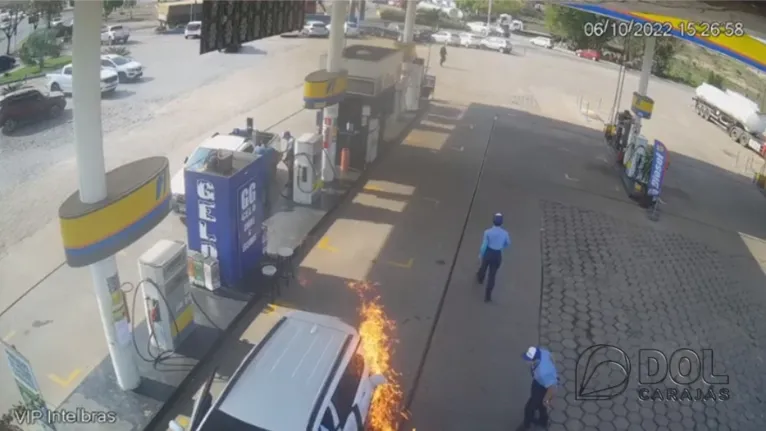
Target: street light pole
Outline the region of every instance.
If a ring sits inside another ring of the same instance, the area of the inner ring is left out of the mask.
[[[488,6],[487,19],[487,35],[491,37],[491,14],[492,10],[493,0],[489,0]]]

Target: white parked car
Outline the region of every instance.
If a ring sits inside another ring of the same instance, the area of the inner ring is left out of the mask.
[[[316,21],[310,21],[305,24],[301,32],[304,36],[311,37],[325,37],[329,36],[330,31],[326,24],[322,22]]]
[[[203,387],[201,394],[195,403],[188,431],[216,431],[255,430],[356,431],[365,429],[375,391],[386,382],[385,376],[372,374],[364,356],[362,340],[357,330],[336,317],[295,310],[290,310],[275,316],[263,324],[264,338],[253,347],[228,380],[219,397],[214,400],[209,388],[215,375],[211,376]],[[183,430],[180,425],[171,420],[170,429]]]
[[[474,34],[468,33],[462,33],[460,36],[460,46],[468,48],[480,48],[482,39],[480,36]]]
[[[432,40],[437,43],[450,45],[455,46],[460,46],[460,38],[457,34],[447,31],[442,30],[435,33],[431,35]]]
[[[351,22],[347,22],[344,24],[344,28],[345,36],[348,37],[355,38],[360,36],[360,29],[357,23]]]
[[[536,37],[532,39],[530,39],[530,43],[533,45],[543,47],[548,49],[552,49],[553,47],[553,43],[551,39],[546,37]]]
[[[141,79],[143,75],[143,66],[138,62],[130,58],[112,54],[102,55],[101,62],[102,67],[114,70],[118,73],[119,82],[133,82]]]
[[[201,37],[201,33],[202,23],[201,21],[190,21],[186,26],[184,31],[184,35],[185,39],[190,39],[195,38],[197,39]]]
[[[102,44],[107,44],[111,45],[120,43],[123,44],[127,43],[130,36],[129,30],[121,25],[110,25],[108,26],[102,26],[101,31],[101,40]]]
[[[57,72],[46,75],[48,82],[47,87],[52,91],[57,91],[72,95],[73,90],[72,79],[72,63],[63,67]],[[100,76],[100,85],[102,94],[114,92],[118,86],[119,80],[118,73],[113,69],[101,67]]]
[[[482,39],[481,46],[485,49],[497,51],[503,53],[510,54],[512,51],[512,45],[508,39],[493,36]]]

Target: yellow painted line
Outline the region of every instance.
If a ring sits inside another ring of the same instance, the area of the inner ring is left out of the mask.
[[[320,239],[320,240],[317,244],[317,248],[321,250],[323,250],[331,252],[336,252],[339,250],[336,248],[331,246],[327,237],[324,237]]]
[[[388,262],[389,265],[401,268],[409,269],[413,267],[414,262],[414,258],[410,258],[406,263],[399,263],[391,261]]]
[[[363,189],[363,190],[368,191],[384,192],[386,191],[382,188],[378,186],[370,185],[365,185]]]
[[[80,375],[82,371],[80,369],[76,369],[70,373],[66,378],[62,378],[54,374],[49,374],[48,376],[50,380],[62,387],[67,387],[73,383],[76,378]]]
[[[16,331],[14,330],[10,330],[2,339],[2,341],[6,342],[6,343],[10,341],[16,334]]]

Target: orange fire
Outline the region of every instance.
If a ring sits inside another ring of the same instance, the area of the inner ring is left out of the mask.
[[[361,321],[359,329],[362,340],[363,352],[371,374],[380,374],[386,378],[386,383],[378,387],[374,394],[368,420],[371,429],[375,431],[396,431],[404,415],[402,411],[403,394],[399,381],[401,376],[393,367],[391,363],[392,359],[393,345],[396,341],[392,336],[396,328],[395,323],[387,317],[380,302],[380,297],[375,294],[374,285],[367,282],[352,282],[348,285],[359,294],[361,301],[360,313]]]

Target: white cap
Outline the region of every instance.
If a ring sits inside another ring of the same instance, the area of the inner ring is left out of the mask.
[[[538,354],[538,349],[535,347],[529,347],[527,351],[524,353],[523,358],[524,359],[528,361],[532,361],[536,359],[536,355]]]

